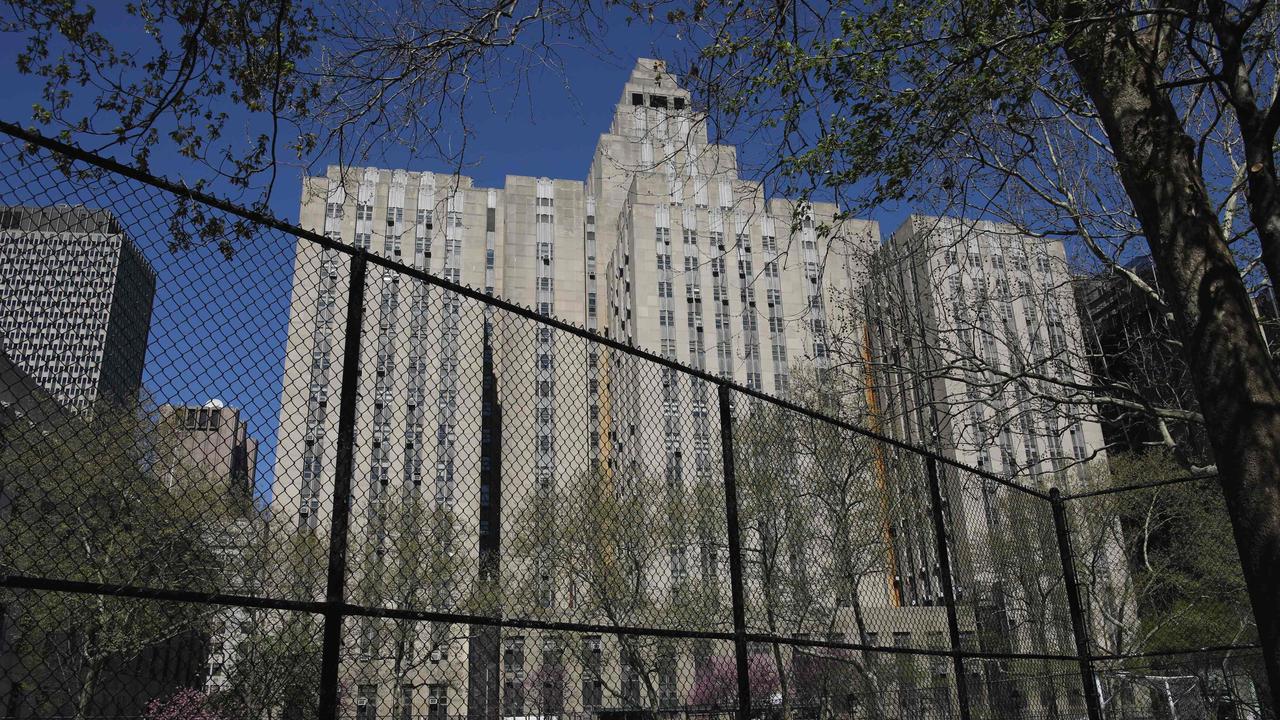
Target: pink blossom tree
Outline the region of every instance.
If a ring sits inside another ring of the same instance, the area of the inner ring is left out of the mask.
[[[732,656],[713,656],[705,668],[698,671],[686,701],[693,706],[707,706],[722,707],[734,705],[737,701],[737,677],[736,658]],[[752,705],[765,705],[780,688],[780,682],[776,668],[766,654],[751,654],[748,659],[748,678],[750,686]]]
[[[225,720],[224,716],[215,710],[208,696],[196,689],[183,688],[166,698],[154,698],[148,704],[144,713],[144,720]]]

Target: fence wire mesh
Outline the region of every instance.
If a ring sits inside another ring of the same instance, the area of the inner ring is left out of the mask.
[[[449,211],[389,219],[381,247],[357,249],[7,127],[0,143],[0,368],[4,443],[0,456],[0,718],[395,719],[608,718],[1255,718],[1267,711],[1253,625],[1233,555],[1192,550],[1232,547],[1220,496],[1211,480],[1064,501],[861,429],[838,404],[783,402],[452,283],[454,224],[492,221]],[[399,262],[402,251],[430,252],[432,238],[443,241],[445,280]]]

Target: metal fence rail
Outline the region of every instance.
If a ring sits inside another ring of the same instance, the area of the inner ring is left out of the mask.
[[[0,717],[411,718],[627,717],[1144,718],[1259,712],[1266,699],[1245,595],[1228,556],[1202,568],[1179,550],[1178,523],[1190,520],[1214,538],[1225,515],[1204,478],[1069,495],[1016,483],[793,401],[784,401],[395,261],[0,122],[3,324],[0,521]],[[1134,519],[1144,512],[1167,522],[1135,545]]]

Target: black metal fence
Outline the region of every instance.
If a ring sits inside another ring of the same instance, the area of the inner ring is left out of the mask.
[[[843,421],[839,406],[815,409],[765,395],[416,269],[385,248],[359,249],[6,125],[0,147],[3,444],[0,466],[0,717],[297,718],[740,718],[1255,718],[1269,712],[1253,624],[1218,489],[1210,478],[1130,488],[1076,487],[1076,494],[1026,487]]]

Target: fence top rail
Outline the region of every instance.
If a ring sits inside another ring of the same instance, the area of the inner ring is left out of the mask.
[[[1146,483],[1138,483],[1124,486],[1104,488],[1096,490],[1070,494],[1061,494],[1061,500],[1066,501],[1155,488],[1172,485],[1207,480],[1217,480],[1219,477],[1217,473],[1206,473],[1202,474],[1159,480]]]
[[[218,209],[245,220],[265,226],[411,277],[482,303],[662,366],[822,422],[828,423],[864,437],[893,446],[1047,501],[1048,493],[966,464],[940,453],[825,414],[634,346],[553,317],[541,315],[532,309],[431,274],[427,272],[338,241],[259,211],[247,208],[227,200],[45,136],[16,124],[0,120],[0,133],[156,188]]]
[[[633,625],[552,621],[513,616],[493,616],[431,610],[400,609],[353,604],[340,601],[308,601],[277,599],[233,594],[92,582],[22,575],[0,575],[0,589],[110,596],[215,606],[247,607],[319,615],[332,612],[345,617],[367,617],[405,620],[417,622],[437,622],[517,629],[639,637],[659,637],[677,639],[703,639],[730,642],[738,636],[730,630],[692,630]],[[1075,655],[1060,653],[1001,651],[959,648],[900,647],[869,643],[794,637],[771,633],[747,632],[742,635],[747,642],[784,645],[795,647],[931,657],[958,657],[965,659],[1070,661],[1077,659]],[[1184,652],[1206,652],[1203,647]],[[1230,649],[1251,649],[1247,645]]]

